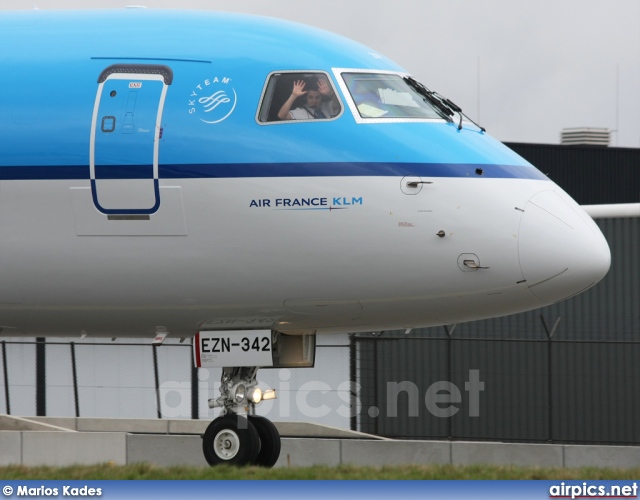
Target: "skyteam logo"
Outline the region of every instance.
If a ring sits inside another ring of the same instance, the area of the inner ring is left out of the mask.
[[[237,95],[231,83],[233,79],[226,77],[216,77],[210,79],[206,79],[195,87],[188,98],[189,114],[197,117],[203,122],[209,124],[214,124],[222,122],[232,114],[237,104]]]

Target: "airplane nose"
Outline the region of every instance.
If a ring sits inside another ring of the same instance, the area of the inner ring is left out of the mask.
[[[609,270],[611,259],[609,247],[599,228],[587,214],[572,200],[566,200],[556,191],[543,191],[533,196],[525,206],[520,225],[518,247],[521,271],[530,291],[544,303],[553,303],[577,294],[589,288],[601,280]]]

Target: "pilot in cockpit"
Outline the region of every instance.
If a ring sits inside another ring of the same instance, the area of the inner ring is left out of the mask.
[[[335,117],[340,111],[340,105],[333,90],[324,78],[320,78],[316,81],[310,82],[303,80],[296,80],[293,85],[292,93],[279,110],[278,117],[281,120],[300,120],[329,119]],[[291,110],[297,99],[302,96],[306,96],[305,103],[301,106]],[[304,89],[308,87],[308,91]]]

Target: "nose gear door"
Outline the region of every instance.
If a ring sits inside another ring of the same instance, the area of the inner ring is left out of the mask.
[[[93,201],[99,211],[106,214],[151,214],[158,210],[160,203],[158,176],[159,146],[162,114],[167,90],[172,81],[173,74],[171,69],[165,65],[135,64],[118,64],[107,67],[100,75],[92,119],[90,149],[90,176]]]

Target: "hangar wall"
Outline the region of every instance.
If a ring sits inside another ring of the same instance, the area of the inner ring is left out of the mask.
[[[580,204],[640,203],[640,149],[632,148],[615,148],[591,146],[571,146],[517,143],[507,143],[505,144],[526,159],[564,189]]]
[[[602,282],[583,294],[555,305],[513,316],[444,327],[413,330],[408,336],[401,332],[385,332],[380,336],[360,335],[352,337],[353,374],[361,389],[354,395],[362,409],[351,420],[352,429],[393,438],[416,439],[487,439],[510,441],[627,444],[640,444],[640,292],[640,218],[596,220],[609,243],[612,254],[611,270]],[[558,183],[581,204],[636,203],[640,201],[640,149],[576,147],[524,144],[507,144]],[[467,390],[475,370],[483,389],[477,392],[477,405],[472,407],[472,391]],[[450,417],[437,410],[449,408]]]

